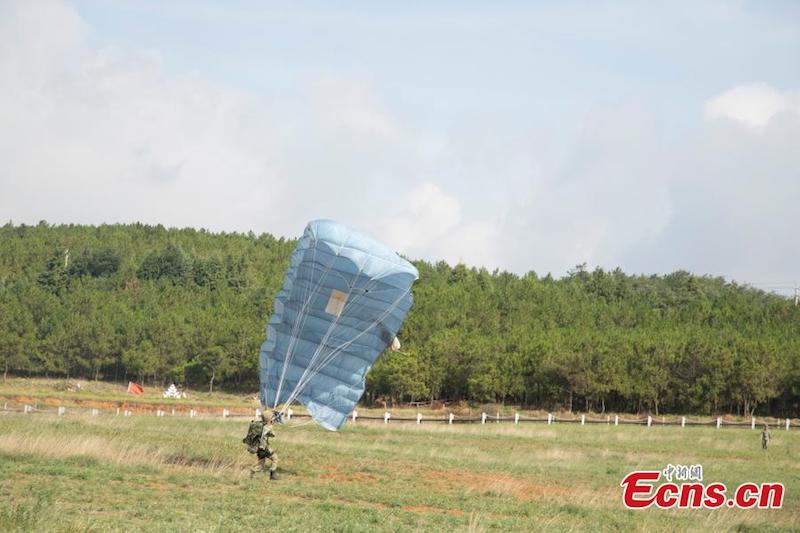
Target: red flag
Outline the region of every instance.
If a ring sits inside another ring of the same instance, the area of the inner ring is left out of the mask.
[[[128,386],[127,391],[136,395],[139,396],[143,394],[144,390],[142,386],[133,382],[129,382]]]

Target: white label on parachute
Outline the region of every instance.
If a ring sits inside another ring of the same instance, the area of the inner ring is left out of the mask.
[[[346,293],[335,289],[333,289],[324,312],[339,317],[343,311],[348,297]]]

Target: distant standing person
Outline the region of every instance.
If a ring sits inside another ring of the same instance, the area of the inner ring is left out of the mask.
[[[767,424],[765,424],[762,431],[761,435],[762,447],[765,450],[769,449],[768,448],[771,436]]]

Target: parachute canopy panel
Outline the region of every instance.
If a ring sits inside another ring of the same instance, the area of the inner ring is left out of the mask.
[[[313,418],[326,429],[336,430],[341,427],[363,394],[366,374],[380,354],[394,343],[398,331],[412,303],[411,286],[418,277],[416,268],[385,245],[328,219],[309,222],[294,251],[281,289],[275,299],[274,310],[267,327],[267,339],[262,345],[259,359],[261,404],[276,410],[297,400],[305,405]]]

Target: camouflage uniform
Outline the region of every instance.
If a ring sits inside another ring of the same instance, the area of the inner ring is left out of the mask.
[[[265,424],[260,438],[256,453],[258,458],[257,464],[251,468],[251,478],[255,473],[265,471],[265,462],[268,458],[271,463],[269,470],[271,479],[277,479],[275,472],[277,468],[277,455],[269,446],[269,438],[274,438],[275,434],[272,430],[272,424]]]
[[[762,443],[762,447],[765,451],[768,447],[771,436],[768,429],[768,426],[765,425],[762,432],[761,437]]]

